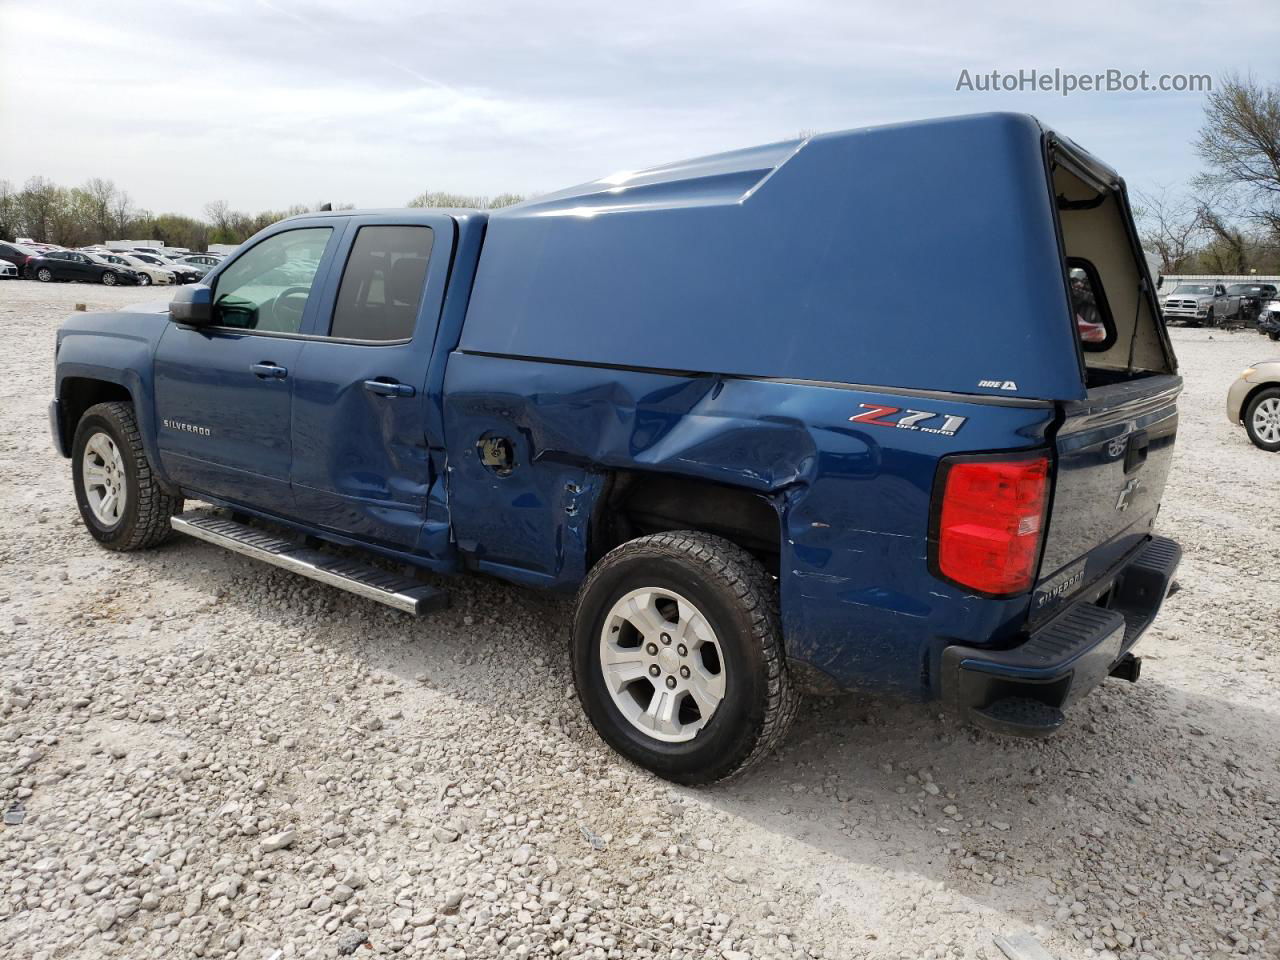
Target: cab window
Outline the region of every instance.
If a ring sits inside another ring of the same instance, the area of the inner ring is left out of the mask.
[[[215,325],[262,332],[297,333],[301,327],[306,305],[322,257],[332,232],[330,226],[292,230],[274,235],[255,245],[227,267],[217,280],[214,292],[213,312]]]
[[[433,230],[426,226],[373,225],[360,228],[352,245],[336,300],[329,333],[334,338],[376,341],[404,341],[412,338],[423,294],[433,239]]]

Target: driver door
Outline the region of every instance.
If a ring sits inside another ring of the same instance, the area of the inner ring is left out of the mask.
[[[295,511],[290,485],[293,386],[297,359],[315,313],[317,290],[327,271],[344,224],[340,217],[290,221],[242,250],[206,279],[213,291],[213,323],[195,328],[172,322],[162,336],[155,355],[155,392],[160,456],[170,476],[191,493],[287,516]]]

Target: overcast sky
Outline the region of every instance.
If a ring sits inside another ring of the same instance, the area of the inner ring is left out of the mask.
[[[1139,3],[1110,1],[1041,5],[1025,0],[981,6],[943,2],[667,2],[397,2],[110,0],[104,3],[0,0],[0,177],[18,184],[37,174],[71,186],[93,176],[112,178],[147,209],[197,214],[215,198],[248,211],[327,200],[377,207],[401,205],[425,189],[472,193],[546,192],[616,171],[791,137],[802,129],[829,130],[941,115],[1008,109],[1032,112],[1112,164],[1136,187],[1183,182],[1199,168],[1189,143],[1200,123],[1202,95],[1195,93],[980,93],[955,90],[961,72],[1027,69],[1211,74],[1250,70],[1262,82],[1280,81],[1280,20],[1273,0]]]

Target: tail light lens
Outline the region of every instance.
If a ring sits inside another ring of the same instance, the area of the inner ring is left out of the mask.
[[[944,459],[935,487],[931,565],[939,576],[974,592],[996,596],[1011,595],[1026,591],[1033,585],[1046,518],[1049,490],[1050,463],[1047,454],[1020,454],[1016,456]]]

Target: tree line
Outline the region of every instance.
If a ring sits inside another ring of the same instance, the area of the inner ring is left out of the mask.
[[[1134,193],[1135,213],[1144,247],[1160,257],[1164,274],[1217,275],[1280,275],[1280,85],[1263,85],[1248,77],[1231,76],[1206,98],[1202,125],[1193,145],[1205,169],[1184,186],[1164,186]]]
[[[287,217],[320,209],[321,204],[303,204],[251,214],[232,209],[228,203],[220,200],[206,204],[203,219],[175,213],[154,214],[135,205],[129,194],[109,179],[93,178],[78,187],[65,187],[37,175],[18,188],[6,180],[0,178],[0,239],[7,240],[23,237],[38,242],[77,247],[124,239],[155,239],[165,245],[203,251],[211,244],[238,244],[265,227]],[[426,191],[409,201],[408,207],[461,207],[491,209],[519,202],[524,197],[508,193],[490,197]],[[337,203],[333,209],[352,209],[352,203]]]

